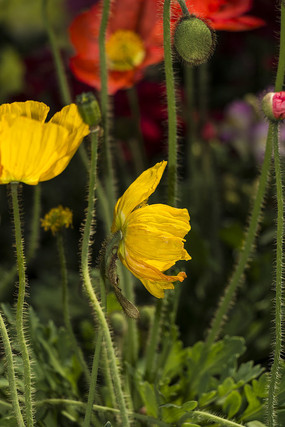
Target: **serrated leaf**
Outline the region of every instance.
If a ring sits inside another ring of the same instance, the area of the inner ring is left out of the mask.
[[[195,401],[189,401],[180,406],[178,405],[173,404],[169,403],[170,404],[161,405],[160,408],[162,409],[163,417],[163,421],[171,423],[179,421],[180,418],[187,413],[193,411],[197,406],[197,402]]]
[[[235,387],[235,383],[231,377],[227,377],[222,384],[218,386],[218,392],[220,397],[222,397],[228,394]]]
[[[260,409],[261,405],[261,404],[255,393],[250,385],[246,384],[244,388],[245,395],[248,402],[248,406],[243,414],[242,419],[243,419],[252,414],[253,413],[257,412]]]
[[[265,373],[257,380],[253,380],[252,384],[253,390],[257,396],[263,398],[267,397],[267,391],[268,375],[269,374]]]
[[[254,365],[254,361],[249,361],[249,362],[241,364],[238,370],[232,374],[232,376],[236,383],[240,386],[253,380],[253,379],[258,377],[264,370],[264,368],[259,365]]]
[[[146,382],[140,382],[139,385],[139,391],[142,399],[146,408],[146,410],[147,414],[157,418],[158,414],[158,405],[156,399],[156,395],[154,390],[154,386],[149,383],[145,381]]]
[[[242,402],[242,398],[238,391],[236,390],[234,390],[228,395],[223,405],[223,409],[226,413],[227,412],[229,418],[231,419],[239,410],[241,406]]]

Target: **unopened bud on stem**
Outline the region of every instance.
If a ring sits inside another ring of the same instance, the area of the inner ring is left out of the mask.
[[[265,95],[262,101],[262,107],[265,114],[270,120],[275,121],[279,121],[285,119],[285,91],[280,91],[282,92],[270,92]]]
[[[182,59],[187,63],[193,66],[199,65],[208,61],[214,50],[216,42],[216,38],[214,30],[203,20],[193,15],[182,17],[177,26],[174,35],[174,45],[177,52]]]

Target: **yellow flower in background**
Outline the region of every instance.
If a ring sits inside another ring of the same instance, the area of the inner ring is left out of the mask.
[[[83,121],[79,113],[75,104],[68,105],[59,112],[54,115],[49,122],[44,122],[50,108],[43,103],[32,101],[18,102],[10,104],[4,104],[0,106],[0,184],[6,184],[12,182],[22,182],[31,185],[35,185],[39,182],[49,180],[60,174],[66,167],[78,148],[82,140],[89,132],[89,127]]]
[[[167,162],[163,161],[142,173],[129,187],[118,201],[115,207],[112,228],[113,233],[120,231],[121,235],[118,251],[118,255],[122,262],[143,284],[150,293],[158,298],[163,298],[165,289],[174,289],[173,282],[182,281],[187,277],[183,271],[176,276],[168,276],[163,273],[179,260],[191,260],[190,256],[184,248],[184,236],[190,231],[189,214],[187,209],[178,209],[162,204],[147,205],[148,197],[156,190],[166,166]]]
[[[54,235],[58,232],[63,228],[67,228],[72,227],[72,211],[68,208],[63,208],[60,204],[57,208],[53,208],[45,215],[43,219],[41,219],[41,225],[44,229],[46,231],[51,230],[52,234]]]

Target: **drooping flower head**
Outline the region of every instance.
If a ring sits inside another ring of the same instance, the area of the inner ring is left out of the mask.
[[[241,31],[255,29],[265,25],[265,22],[261,19],[251,15],[247,15],[247,12],[252,8],[252,0],[185,0],[187,6],[190,13],[208,21],[210,26],[215,30],[232,31]],[[176,2],[173,2],[172,9],[173,14],[177,17],[181,16],[181,12],[179,6]]]
[[[10,104],[4,104],[0,106],[0,184],[6,184],[12,182],[22,182],[31,185],[35,185],[39,182],[49,180],[60,174],[66,167],[78,148],[82,140],[89,132],[89,127],[83,122],[75,104],[68,105],[59,112],[54,115],[49,122],[44,123],[50,108],[43,103],[32,101],[18,102]]]
[[[160,0],[113,0],[111,4],[110,17],[108,23],[106,35],[106,49],[108,73],[108,90],[111,95],[120,89],[124,89],[130,87],[142,78],[145,69],[150,65],[158,63],[163,60],[163,36],[159,18]],[[98,40],[102,11],[103,0],[100,0],[90,9],[77,16],[70,26],[70,33],[71,41],[76,51],[76,55],[71,58],[70,65],[73,72],[78,79],[100,90],[99,59],[99,49]]]
[[[189,214],[187,209],[179,209],[162,204],[147,205],[148,198],[155,190],[160,181],[166,166],[167,162],[163,161],[142,173],[129,187],[118,201],[115,207],[112,228],[113,233],[120,231],[121,235],[118,251],[118,255],[122,262],[143,284],[150,293],[158,298],[163,298],[165,289],[174,289],[173,282],[182,281],[186,278],[185,272],[180,272],[175,276],[169,276],[163,273],[174,265],[179,260],[191,260],[190,256],[184,248],[184,237],[190,231]]]

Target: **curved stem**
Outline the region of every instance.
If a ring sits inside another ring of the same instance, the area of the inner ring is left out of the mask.
[[[24,421],[22,415],[19,403],[17,389],[15,372],[14,368],[12,351],[8,334],[4,321],[0,313],[0,327],[5,353],[6,358],[5,360],[7,368],[9,384],[13,410],[17,421],[17,425],[20,427],[25,427]]]
[[[218,308],[214,318],[206,340],[207,345],[211,346],[217,337],[219,333],[230,306],[235,293],[240,283],[250,255],[252,251],[260,219],[262,206],[265,194],[271,162],[272,148],[272,124],[269,128],[264,159],[260,176],[258,189],[255,198],[249,226],[246,234],[243,248],[240,252],[238,262]]]
[[[114,206],[115,200],[114,178],[110,146],[109,137],[110,139],[110,123],[108,115],[108,74],[106,57],[105,44],[106,32],[108,21],[110,9],[110,0],[104,0],[103,5],[102,14],[99,32],[99,39],[98,37],[99,45],[100,73],[101,85],[101,95],[100,93],[102,120],[104,133],[103,140],[103,148],[104,160],[106,163],[106,176],[107,192],[110,199],[113,203]]]
[[[26,282],[25,269],[25,259],[23,247],[23,242],[21,228],[20,214],[18,196],[18,183],[10,183],[11,188],[13,212],[14,219],[15,233],[16,247],[19,284],[17,305],[16,312],[16,325],[17,337],[23,361],[24,390],[26,417],[26,422],[28,427],[33,427],[33,407],[31,391],[32,386],[31,383],[31,371],[30,362],[27,345],[24,332],[24,306]]]
[[[270,375],[268,394],[268,427],[273,427],[278,425],[276,421],[275,405],[276,401],[280,375],[279,373],[281,360],[282,348],[282,334],[283,314],[282,310],[283,304],[283,285],[282,281],[283,269],[283,251],[284,229],[284,207],[283,202],[282,179],[279,152],[278,123],[274,123],[273,126],[274,133],[273,134],[274,159],[276,183],[277,203],[277,239],[276,262],[276,290],[275,313],[275,338],[274,359]]]
[[[48,16],[48,0],[42,0],[42,7],[43,21],[45,25],[49,40],[53,56],[56,69],[60,92],[63,104],[70,104],[72,101],[72,99],[64,67],[63,63],[58,46],[55,35]]]
[[[165,72],[167,96],[168,122],[168,203],[172,206],[176,206],[177,190],[177,123],[176,112],[175,89],[173,69],[172,61],[171,46],[170,17],[170,8],[171,0],[165,0],[163,10],[163,24],[164,46],[164,58]]]
[[[155,314],[152,326],[151,325],[149,340],[147,347],[146,356],[145,377],[149,382],[153,379],[155,355],[157,347],[158,347],[158,338],[160,327],[160,319],[162,308],[163,303],[162,300],[158,300],[156,306]]]
[[[185,0],[178,0],[178,2],[180,5],[182,11],[185,16],[190,16],[190,14],[185,2]]]
[[[89,181],[88,204],[86,218],[83,233],[81,255],[81,269],[84,285],[92,306],[96,315],[105,338],[107,353],[114,384],[117,394],[118,404],[121,410],[122,421],[124,426],[128,427],[129,425],[128,416],[119,373],[119,370],[111,337],[111,335],[103,309],[94,291],[91,280],[89,270],[89,265],[90,255],[89,248],[91,243],[90,240],[92,233],[92,228],[94,220],[95,193],[97,158],[97,134],[91,132],[91,139],[92,143],[90,173]]]
[[[232,427],[242,427],[245,425],[237,423],[233,421],[228,420],[218,416],[205,411],[200,411],[196,410],[192,413],[195,415],[196,415],[201,419],[216,423],[218,425]]]
[[[64,250],[62,233],[58,232],[56,235],[57,241],[57,245],[61,270],[62,284],[62,296],[63,310],[63,314],[65,325],[70,337],[73,348],[75,352],[83,370],[87,384],[91,383],[90,382],[90,372],[85,360],[81,349],[78,344],[77,340],[74,334],[72,326],[70,317],[69,304],[68,279],[67,274],[66,261],[65,252]]]
[[[49,404],[52,405],[61,405],[65,404],[84,408],[86,405],[86,403],[78,401],[67,399],[45,399],[37,402],[37,406],[41,406]],[[146,423],[151,423],[158,426],[165,427],[169,427],[169,424],[150,416],[137,413],[128,412],[129,416],[133,418],[144,421]],[[109,407],[97,405],[93,405],[94,411],[109,412],[116,414],[120,414],[120,409],[117,409]]]
[[[101,350],[103,334],[102,331],[99,331],[96,338],[95,346],[95,350],[92,367],[91,377],[88,398],[84,420],[83,427],[89,427],[90,425],[93,408],[93,403],[95,399],[95,394],[97,379],[99,364],[99,362],[101,354]]]
[[[42,12],[43,20],[47,33],[55,65],[58,82],[61,97],[63,105],[67,105],[72,102],[72,98],[66,74],[65,69],[57,42],[55,34],[50,22],[48,14],[48,0],[42,0]],[[78,150],[82,161],[86,168],[88,167],[88,157],[85,149],[83,144],[81,144]]]
[[[283,89],[284,82],[285,66],[285,7],[283,2],[281,5],[281,16],[280,20],[281,22],[280,41],[279,54],[278,67],[276,77],[275,87],[275,91],[282,91]]]

